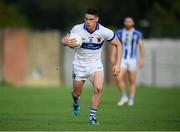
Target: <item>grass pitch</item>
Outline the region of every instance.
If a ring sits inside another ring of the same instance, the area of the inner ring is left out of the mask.
[[[120,107],[116,106],[119,96],[118,90],[114,86],[104,88],[103,93],[101,106],[98,110],[97,115],[100,125],[96,126],[92,126],[88,125],[89,113],[91,96],[93,90],[89,88],[84,89],[81,98],[81,114],[77,117],[73,115],[71,107],[72,103],[70,92],[71,92],[71,87],[61,87],[53,88],[49,87],[41,88],[33,88],[6,86],[2,85],[0,88],[0,130],[18,130],[42,130],[40,131],[48,130],[74,130],[95,131],[99,130],[103,131],[124,130],[124,131],[131,130],[175,130],[180,130],[180,88],[167,89],[144,87],[138,87],[137,90],[136,102],[135,106],[131,107],[126,106]]]

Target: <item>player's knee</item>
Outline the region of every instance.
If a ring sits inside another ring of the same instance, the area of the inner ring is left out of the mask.
[[[135,87],[135,82],[131,82],[130,85],[131,87]]]
[[[129,86],[131,87],[135,87],[136,83],[135,85],[135,81],[129,81]]]
[[[124,83],[124,79],[122,77],[118,77],[116,78],[118,83]]]
[[[95,90],[95,94],[101,94],[102,92],[102,87],[96,87]]]
[[[71,94],[75,97],[80,97],[81,96],[81,92],[76,92],[78,91],[74,92]]]
[[[116,75],[116,80],[120,82],[121,81],[123,81],[123,77],[119,75],[117,77]]]
[[[76,92],[77,97],[80,97],[81,96],[81,92]]]
[[[136,82],[136,80],[135,79],[131,80],[133,79],[129,80],[130,86],[134,86]]]

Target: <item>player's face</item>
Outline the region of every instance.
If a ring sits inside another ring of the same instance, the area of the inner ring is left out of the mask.
[[[96,26],[96,22],[97,23],[99,18],[96,16],[95,15],[85,14],[85,23],[87,27],[87,29],[91,31],[95,30]]]
[[[134,22],[132,18],[127,18],[124,20],[124,24],[126,29],[130,29],[134,26]]]

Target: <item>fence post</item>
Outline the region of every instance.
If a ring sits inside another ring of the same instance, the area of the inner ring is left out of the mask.
[[[152,85],[156,85],[157,81],[157,77],[156,79],[157,73],[157,57],[156,52],[153,48],[152,50],[152,58],[151,56],[152,60],[152,64],[151,62],[152,66],[151,65],[152,70]]]

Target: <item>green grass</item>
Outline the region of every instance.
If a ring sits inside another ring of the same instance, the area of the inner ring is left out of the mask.
[[[125,106],[121,107],[116,106],[119,96],[118,90],[114,87],[108,87],[104,88],[101,106],[97,113],[97,117],[100,121],[100,125],[96,126],[92,126],[88,125],[88,120],[90,105],[90,101],[92,93],[92,89],[84,89],[81,98],[81,115],[77,117],[72,114],[71,108],[71,104],[72,100],[70,95],[71,89],[66,87],[56,88],[47,87],[45,88],[30,88],[22,87],[18,88],[11,86],[7,86],[3,85],[5,86],[0,86],[0,130],[83,130],[87,131],[88,130],[92,131],[96,130],[105,130],[109,131],[116,130],[180,130],[180,88],[168,89],[137,87],[136,105],[132,107]]]

